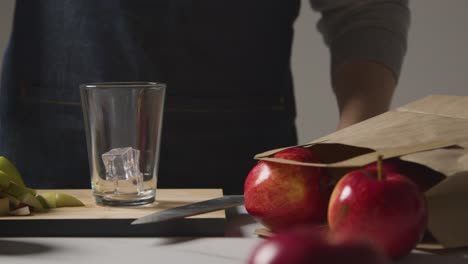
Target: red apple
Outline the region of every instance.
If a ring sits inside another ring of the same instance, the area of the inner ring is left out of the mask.
[[[328,177],[324,174],[322,169],[317,167],[295,165],[266,161],[260,161],[252,169],[246,178],[244,186],[245,206],[249,214],[255,218],[265,226],[275,231],[299,224],[312,223],[325,223],[329,195],[328,186]],[[298,147],[294,147],[276,153],[273,157],[304,162],[320,162],[315,154],[309,149]]]
[[[348,263],[371,264],[382,264],[387,263],[386,258],[371,244],[367,241],[351,239],[347,239],[325,231],[310,227],[301,226],[278,234],[260,243],[252,252],[248,264],[308,264],[312,263],[317,264],[339,264]]]
[[[419,187],[420,191],[425,192],[442,180],[444,177],[436,172],[425,166],[415,163],[402,160],[398,158],[391,158],[382,162],[382,167],[383,171],[397,173],[405,176],[412,180],[415,184]],[[372,163],[364,167],[364,169],[370,169],[377,170],[377,163]]]
[[[331,230],[350,236],[361,236],[374,242],[388,257],[395,259],[405,256],[412,250],[421,239],[427,223],[427,209],[425,199],[418,186],[406,177],[391,171],[371,169],[361,169],[350,172],[341,179],[336,186],[331,196],[328,211],[328,221]]]

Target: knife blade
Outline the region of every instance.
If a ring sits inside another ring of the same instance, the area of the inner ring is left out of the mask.
[[[168,209],[158,212],[153,213],[142,217],[135,220],[130,224],[134,225],[154,223],[192,216],[205,213],[216,211],[233,207],[244,204],[244,195],[228,195],[221,197],[189,204],[186,205]]]

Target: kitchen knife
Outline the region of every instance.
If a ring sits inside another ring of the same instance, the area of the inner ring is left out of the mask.
[[[168,209],[150,214],[137,219],[131,223],[132,225],[154,223],[192,216],[228,208],[244,204],[244,195],[228,195],[221,197],[189,204],[182,206]]]

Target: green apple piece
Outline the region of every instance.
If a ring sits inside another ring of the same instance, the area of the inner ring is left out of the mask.
[[[38,195],[37,194],[37,191],[34,189],[27,187],[24,188],[28,191],[28,192],[34,196]]]
[[[69,207],[80,206],[84,206],[84,205],[80,200],[73,196],[68,194],[63,193],[51,192],[46,192],[39,195],[42,196],[46,202],[49,208]]]
[[[8,198],[9,197],[3,197],[5,198],[0,198],[0,216],[8,215],[8,214],[10,210],[10,202]]]
[[[42,200],[40,199],[44,200],[47,205],[48,208],[55,208],[57,207],[56,202],[56,192],[46,192],[38,195],[37,197],[41,197],[38,199]]]
[[[27,193],[21,197],[20,200],[23,203],[27,205],[32,207],[34,210],[39,211],[44,211],[44,208],[41,202],[34,196],[31,193]]]
[[[51,208],[43,196],[39,195],[35,196],[39,202],[40,202],[43,207],[43,208],[47,209]]]
[[[20,198],[26,193],[28,193],[34,196],[36,195],[36,191],[33,189],[23,186],[21,186],[14,182],[10,181],[10,183],[8,187],[4,190],[4,192],[20,200],[22,200]]]
[[[19,185],[24,187],[25,185],[18,170],[17,169],[8,159],[3,156],[0,156],[0,171],[3,171],[10,179],[12,181]]]
[[[83,205],[85,204],[75,197],[71,195],[63,193],[57,193],[56,196],[56,206],[59,207],[66,207],[85,206]]]
[[[31,214],[28,206],[23,206],[25,207],[21,207],[16,209],[9,212],[10,215],[19,216],[26,216]]]
[[[7,189],[10,183],[10,179],[7,174],[2,171],[0,171],[0,189],[5,191],[6,187]]]
[[[3,191],[7,194],[18,200],[22,203],[26,204],[32,207],[36,210],[40,211],[44,210],[44,208],[41,203],[35,196],[35,190],[17,185],[15,182],[10,182],[10,185]]]

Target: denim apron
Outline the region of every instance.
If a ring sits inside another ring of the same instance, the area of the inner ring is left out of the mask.
[[[28,185],[34,188],[90,188],[90,180],[82,113],[80,105],[79,85],[87,82],[154,81],[167,83],[166,101],[162,134],[158,186],[168,188],[224,188],[226,193],[241,193],[246,174],[255,163],[254,154],[274,148],[296,144],[295,111],[290,61],[293,26],[299,7],[299,0],[252,0],[230,1],[208,0],[148,0],[144,1],[90,0],[17,0],[12,34],[3,65],[0,90],[0,153],[16,164]]]

